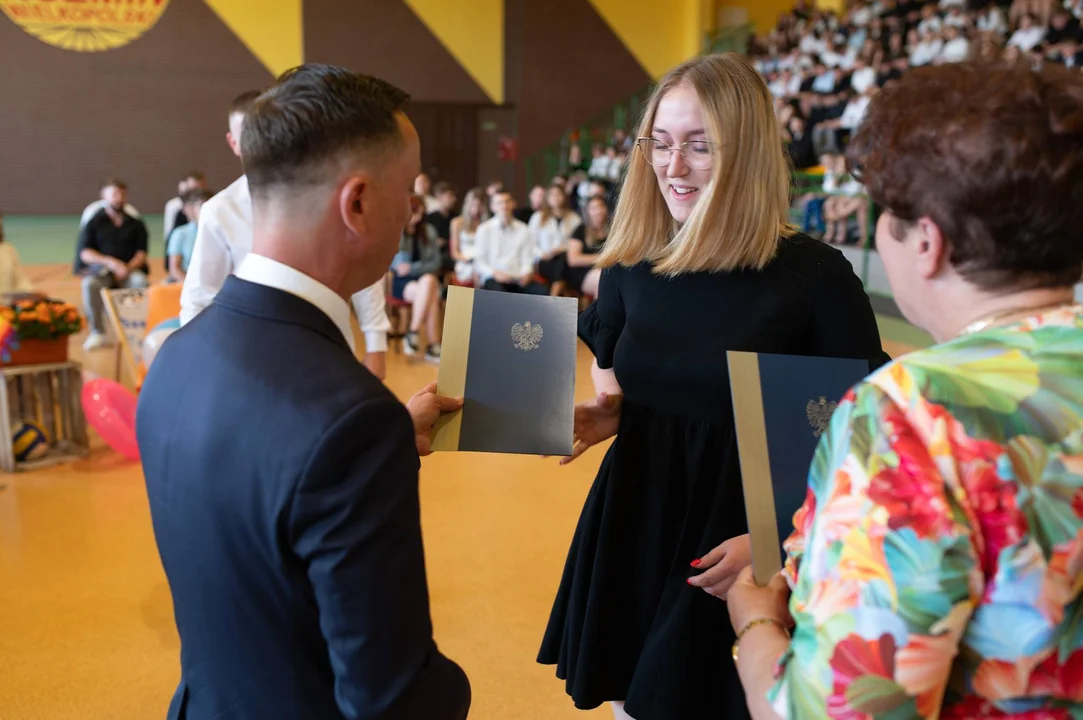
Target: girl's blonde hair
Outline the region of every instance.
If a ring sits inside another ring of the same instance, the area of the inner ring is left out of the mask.
[[[485,189],[478,187],[470,189],[465,195],[462,207],[461,217],[464,218],[463,223],[467,232],[474,232],[481,223],[488,219],[489,213],[486,204],[486,199]],[[468,215],[467,210],[470,206],[472,200],[476,200],[481,208],[480,217],[476,220],[472,217]]]
[[[776,256],[780,237],[793,234],[789,224],[790,170],[769,90],[755,69],[739,55],[728,53],[697,57],[672,70],[661,80],[650,98],[639,127],[639,137],[651,136],[659,102],[672,88],[685,83],[697,92],[709,140],[713,143],[712,177],[688,220],[681,226],[673,219],[658,184],[654,169],[639,150],[630,157],[626,178],[613,219],[611,232],[596,266],[604,267],[652,262],[656,273],[670,275],[701,271],[719,272],[744,268],[762,269]]]

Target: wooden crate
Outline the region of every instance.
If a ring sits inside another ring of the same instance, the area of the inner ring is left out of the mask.
[[[84,457],[90,452],[86,422],[81,403],[82,369],[78,363],[67,362],[2,368],[3,382],[0,382],[0,469],[7,472],[35,469]],[[34,422],[45,431],[51,447],[45,456],[26,462],[16,462],[12,442],[12,433],[21,421]]]

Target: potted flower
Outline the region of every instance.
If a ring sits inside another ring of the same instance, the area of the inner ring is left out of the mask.
[[[68,358],[68,337],[84,329],[83,319],[74,305],[37,295],[6,296],[4,304],[0,304],[0,319],[11,325],[13,338],[10,348],[10,357],[3,357],[0,362],[8,366],[65,362]]]

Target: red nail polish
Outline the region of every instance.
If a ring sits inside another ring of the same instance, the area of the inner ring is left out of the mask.
[[[686,581],[688,585],[692,585],[692,578],[687,578]]]
[[[701,559],[695,559],[690,563],[693,568],[698,568],[701,563]]]

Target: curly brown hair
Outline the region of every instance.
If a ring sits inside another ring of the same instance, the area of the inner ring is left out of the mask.
[[[1037,71],[1017,66],[971,63],[915,69],[874,98],[848,150],[849,169],[863,181],[870,196],[897,220],[891,232],[900,238],[908,224],[926,216],[936,223],[950,245],[949,262],[966,280],[986,290],[1026,289],[1071,286],[1083,275],[1083,73],[1051,65]]]

